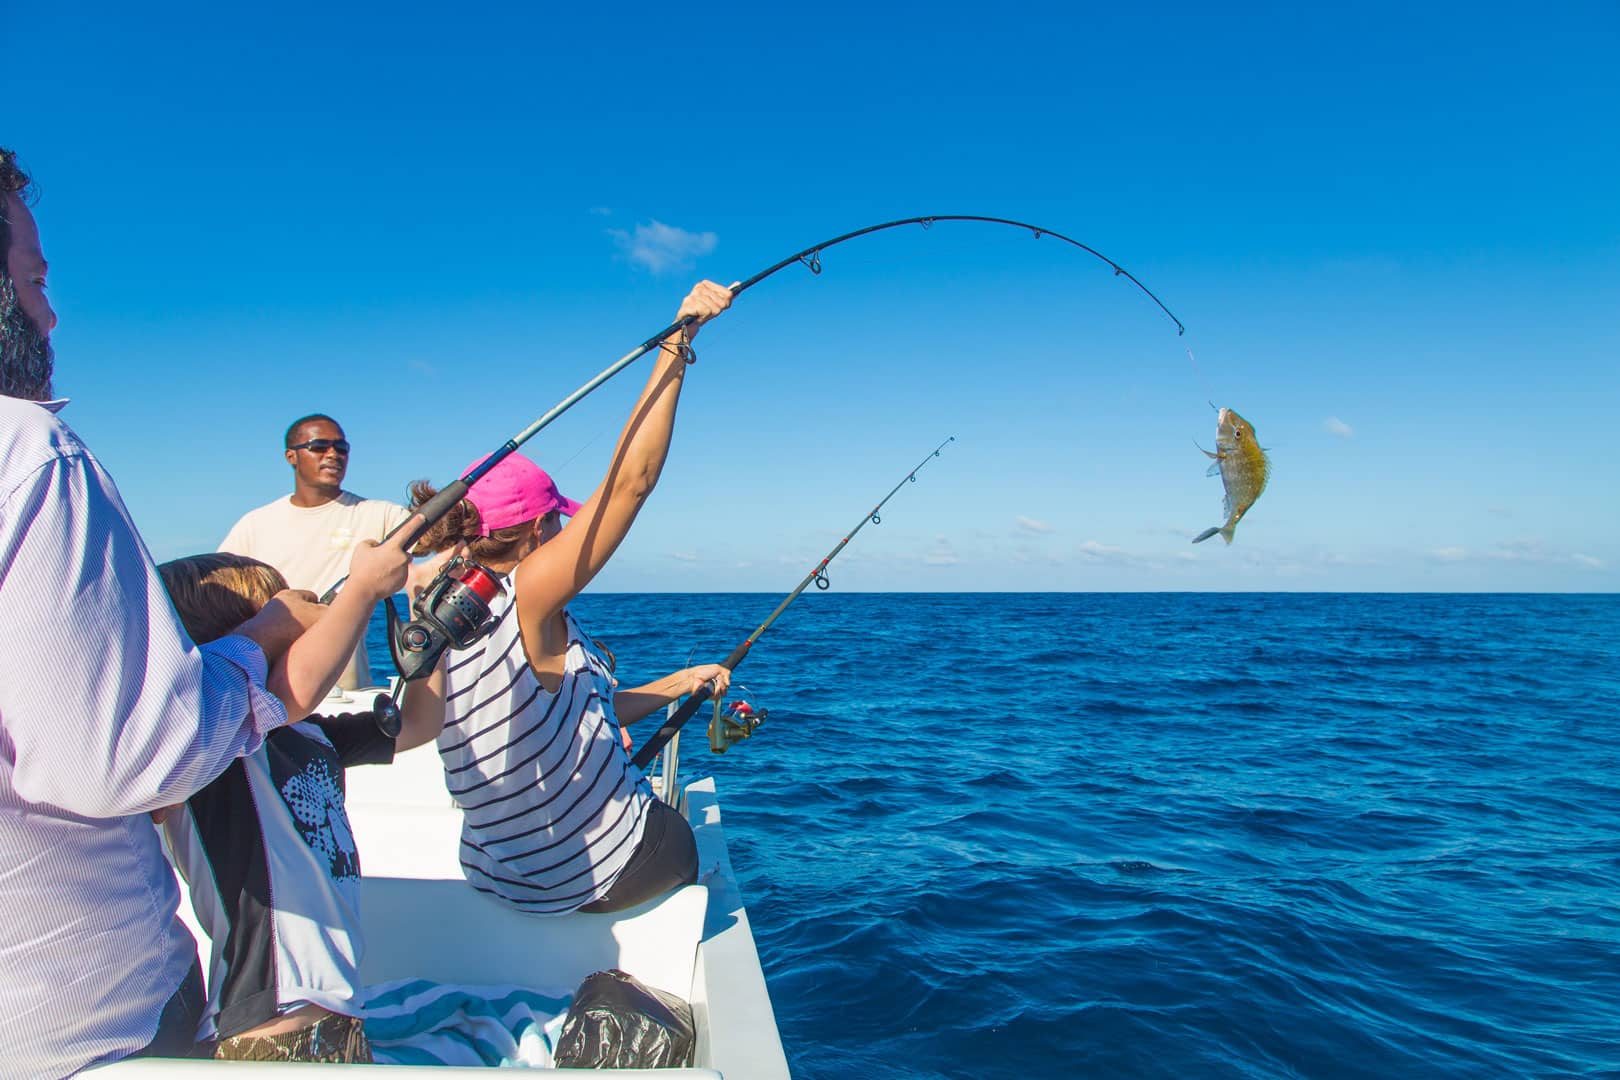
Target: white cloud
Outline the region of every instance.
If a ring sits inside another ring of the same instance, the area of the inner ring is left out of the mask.
[[[1500,561],[1540,563],[1555,561],[1555,557],[1550,554],[1539,539],[1530,538],[1501,542],[1493,549],[1485,553],[1488,558]]]
[[[611,216],[613,212],[611,208],[600,206],[594,206],[589,208],[587,212],[591,215],[596,216]]]
[[[957,565],[962,561],[948,538],[943,535],[937,535],[935,541],[934,548],[923,556],[924,565],[935,566],[952,566]]]
[[[1035,519],[1023,516],[1018,516],[1014,519],[1018,526],[1026,531],[1045,534],[1055,532],[1054,527],[1048,523]]]
[[[1329,432],[1338,436],[1347,438],[1353,435],[1353,428],[1339,418],[1330,416],[1324,420],[1324,428]]]
[[[636,225],[631,232],[614,228],[607,230],[628,260],[655,273],[685,268],[697,257],[708,254],[717,246],[717,235],[712,232],[695,233],[653,220],[648,223]]]
[[[1077,554],[1088,560],[1097,561],[1112,561],[1127,560],[1131,557],[1124,549],[1117,547],[1103,544],[1094,540],[1087,540],[1077,548]]]
[[[1437,548],[1430,551],[1429,556],[1437,561],[1454,563],[1471,560],[1550,566],[1578,566],[1590,569],[1605,569],[1607,565],[1603,560],[1581,553],[1565,552],[1550,548],[1539,538],[1526,538],[1501,542],[1490,548],[1477,551],[1458,546]]]
[[[1381,559],[1365,555],[1346,555],[1332,551],[1321,551],[1316,560],[1319,565],[1334,567],[1372,567],[1386,565]]]
[[[1487,512],[1493,515],[1506,518],[1512,518],[1513,512],[1510,508],[1502,506],[1491,506],[1487,508]]]
[[[676,560],[686,562],[696,562],[700,560],[699,556],[696,552],[686,551],[675,551],[667,553],[669,557]]]

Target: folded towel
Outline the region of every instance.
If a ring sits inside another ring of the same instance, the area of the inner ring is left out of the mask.
[[[487,986],[446,984],[417,978],[367,986],[361,996],[365,1031],[377,1062],[391,1064],[533,1067],[551,1068],[557,1038],[572,997],[570,992],[547,993],[535,989],[506,985]]]

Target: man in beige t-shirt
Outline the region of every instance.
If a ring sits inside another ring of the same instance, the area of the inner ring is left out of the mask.
[[[350,447],[340,426],[330,417],[318,414],[297,419],[285,434],[285,459],[294,471],[294,493],[246,513],[232,528],[218,549],[258,559],[279,570],[292,588],[308,589],[319,595],[347,574],[353,545],[359,539],[379,540],[408,516],[407,508],[387,501],[364,499],[342,489]],[[363,639],[338,685],[348,690],[372,684],[367,652]]]

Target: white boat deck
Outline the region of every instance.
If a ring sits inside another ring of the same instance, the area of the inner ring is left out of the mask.
[[[460,818],[447,793],[437,753],[431,745],[399,755],[392,766],[348,770],[347,805],[363,867],[362,891],[366,944],[361,976],[367,984],[421,977],[450,983],[520,985],[550,992],[571,992],[591,972],[616,967],[692,1003],[698,1033],[694,1068],[669,1070],[569,1070],[571,1076],[689,1078],[728,1076],[736,1080],[777,1080],[789,1074],[747,917],[726,852],[712,777],[686,786],[686,811],[698,841],[701,881],[634,909],[612,915],[527,916],[466,885],[457,860]],[[185,1071],[242,1067],[232,1063],[143,1059],[120,1062],[98,1071],[117,1075],[155,1077]],[[364,1066],[251,1064],[255,1075],[311,1077],[311,1070],[368,1068]],[[488,1073],[485,1069],[372,1066],[449,1077]],[[184,898],[181,912],[207,956],[206,940]]]

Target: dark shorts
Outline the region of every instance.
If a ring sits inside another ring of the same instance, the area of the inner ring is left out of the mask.
[[[661,800],[655,799],[649,812],[641,841],[626,866],[605,896],[579,908],[580,912],[599,913],[620,911],[666,893],[682,885],[694,883],[697,879],[698,861],[695,837],[690,826],[678,812]]]
[[[136,1057],[192,1057],[197,1055],[196,1033],[206,1000],[202,970],[196,958],[185,979],[166,1005],[161,1015],[157,1031],[152,1040],[146,1047],[131,1056]]]

